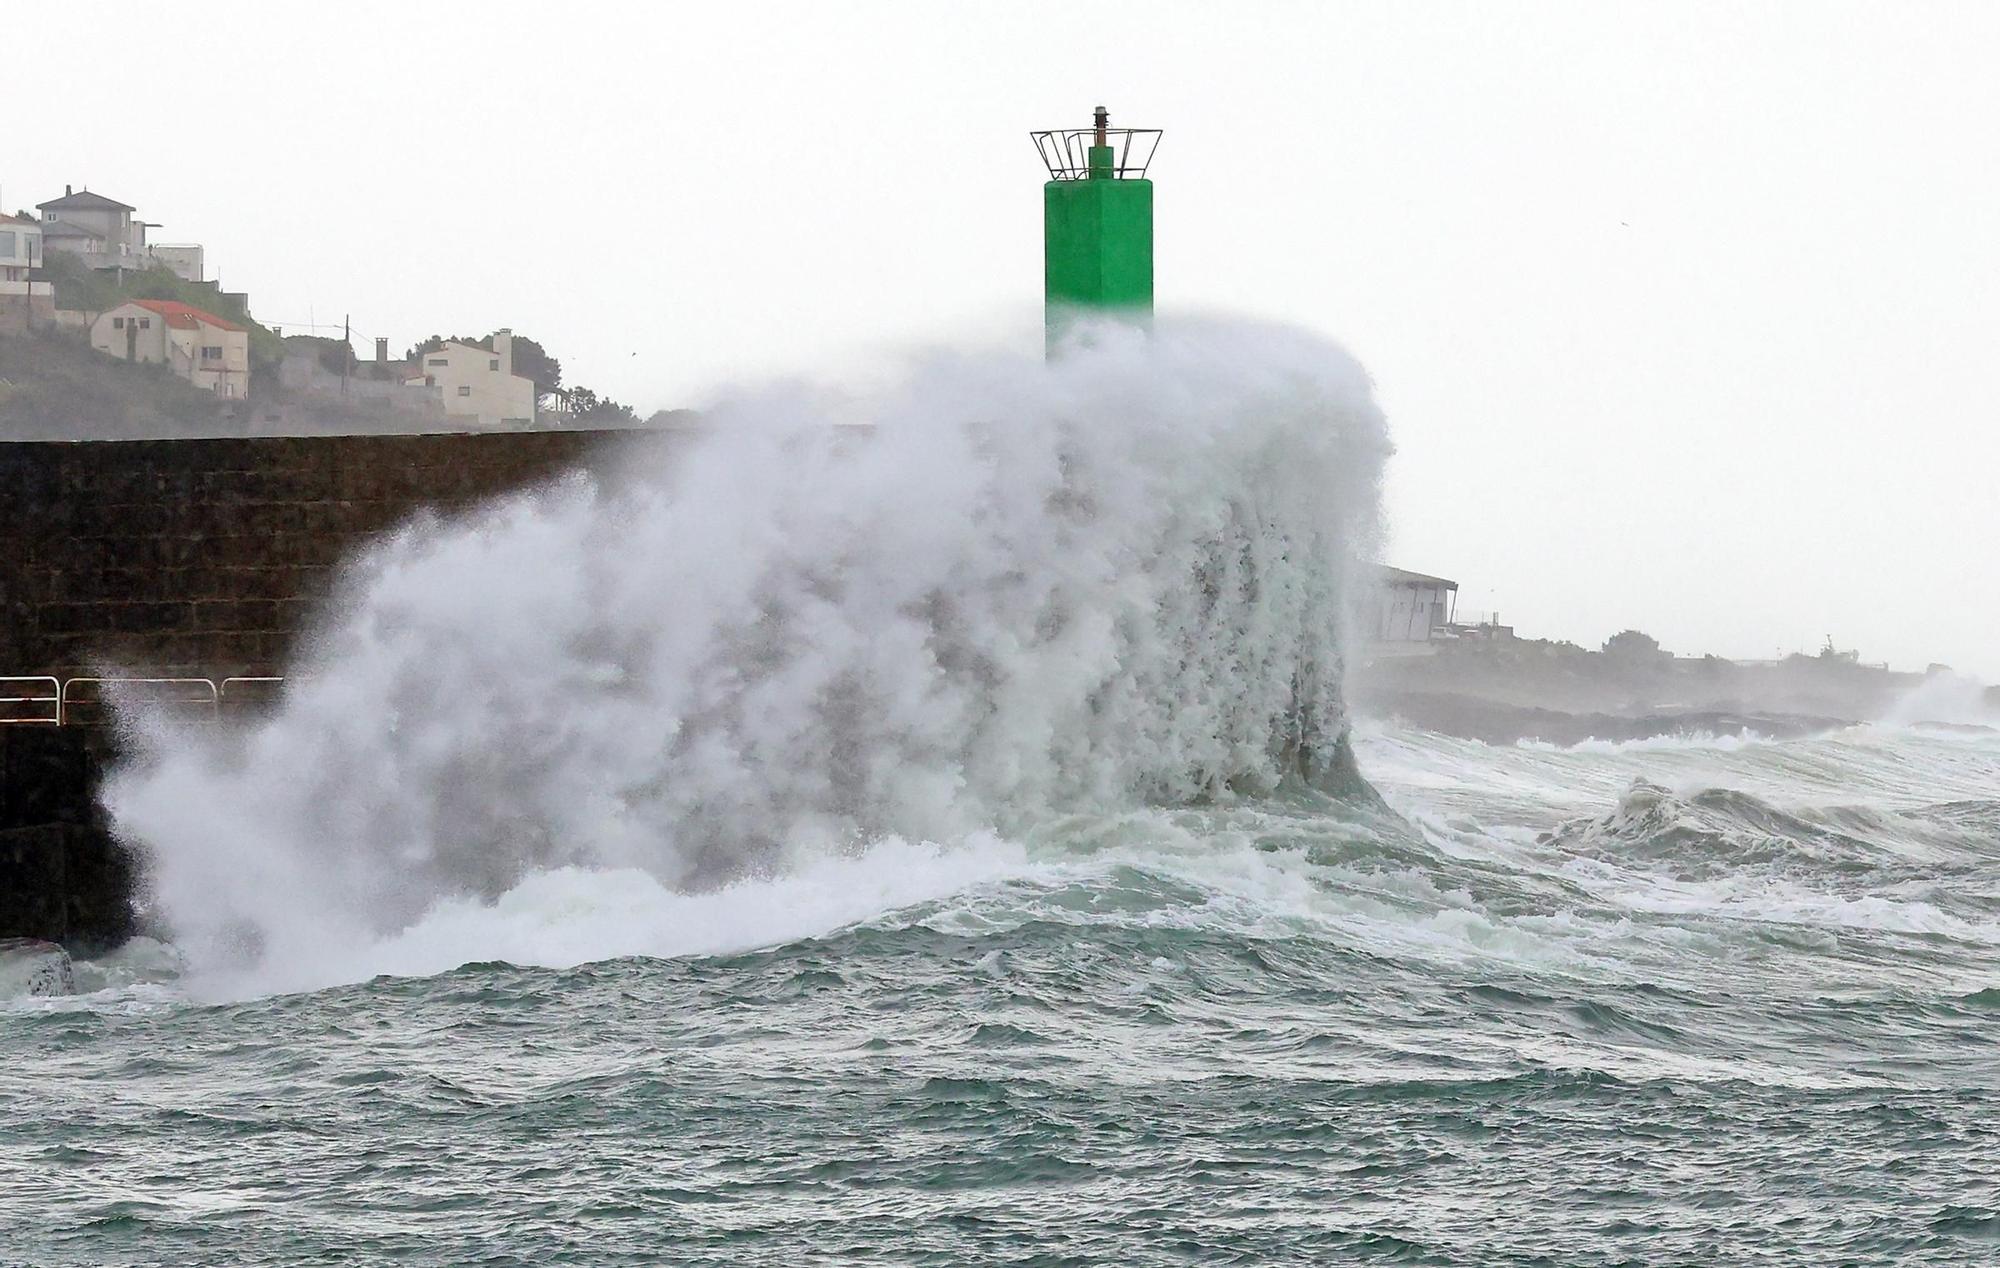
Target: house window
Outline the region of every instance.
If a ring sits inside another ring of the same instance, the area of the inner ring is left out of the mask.
[[[222,346],[204,345],[201,352],[203,361],[220,361],[223,357],[223,350]]]
[[[150,329],[150,318],[138,318],[138,324],[141,329]]]
[[[489,369],[493,371],[497,371],[501,368],[499,358],[492,358],[489,362]]]
[[[445,367],[449,365],[449,359],[444,357],[432,358],[427,361],[427,365],[431,367]]]
[[[114,317],[113,324],[114,329],[123,329],[125,326],[126,319],[122,317]]]
[[[457,387],[457,394],[461,397],[469,397],[471,394],[471,388],[468,384]]]

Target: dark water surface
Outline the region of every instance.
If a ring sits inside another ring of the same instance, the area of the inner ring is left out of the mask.
[[[1363,742],[1363,764],[1413,826],[1359,822],[1327,805],[1294,803],[1068,822],[964,867],[962,881],[816,928],[783,886],[649,907],[609,903],[590,877],[557,878],[487,926],[462,913],[419,932],[428,953],[463,967],[279,995],[176,977],[158,947],[83,970],[106,989],[75,1000],[0,1003],[0,1261],[33,1265],[376,1262],[522,1264],[1996,1263],[2000,1246],[2000,741],[1977,733],[1858,731],[1817,739],[1495,749],[1406,730],[1377,729]],[[680,921],[691,953],[521,968],[538,936],[559,964],[585,924]],[[826,883],[868,890],[893,858],[861,859]]]

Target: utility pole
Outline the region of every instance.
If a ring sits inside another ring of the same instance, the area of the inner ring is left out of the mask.
[[[344,398],[347,394],[347,382],[349,370],[349,362],[352,356],[351,343],[351,314],[344,314],[343,327],[343,355],[341,361],[341,394]]]

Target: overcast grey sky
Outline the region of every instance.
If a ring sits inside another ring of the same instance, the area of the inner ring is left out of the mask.
[[[701,401],[743,376],[841,371],[910,342],[1033,336],[1039,310],[1039,170],[1026,130],[1082,124],[1101,101],[1117,123],[1167,129],[1157,163],[1159,305],[1291,320],[1344,341],[1372,368],[1399,444],[1390,486],[1394,562],[1461,581],[1461,609],[1494,608],[1524,633],[1594,642],[1634,624],[1676,649],[1758,657],[1835,642],[1908,668],[1936,659],[2000,679],[1996,400],[2000,259],[2000,4],[1670,4],[1165,3],[291,4],[209,5],[213,20],[181,21],[156,4],[99,4],[91,34],[47,34],[7,57],[10,100],[36,103],[0,145],[0,197],[11,211],[81,184],[137,205],[161,241],[201,241],[221,279],[287,332],[352,315],[360,346],[512,325],[561,357],[568,376],[647,410]]]

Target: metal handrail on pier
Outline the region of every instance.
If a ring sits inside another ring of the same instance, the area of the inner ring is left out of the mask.
[[[242,695],[244,687],[275,687],[284,683],[286,679],[281,676],[233,676],[221,680],[219,691],[220,697],[225,703],[230,699],[232,687],[236,689],[238,696]]]
[[[0,676],[0,707],[0,725],[61,725],[61,685],[54,676]],[[18,712],[41,712],[40,706],[47,706],[47,716],[12,716]],[[17,694],[46,685],[48,695]]]
[[[63,679],[47,675],[0,675],[0,725],[97,725],[102,720],[91,712],[107,703],[106,690],[136,689],[152,703],[205,710],[210,717],[219,716],[226,708],[268,703],[287,680],[281,676],[231,676],[218,681],[205,677],[136,677],[80,676]]]
[[[165,688],[169,690],[155,697],[154,703],[205,707],[213,717],[219,709],[220,695],[214,682],[206,678],[174,677],[76,677],[63,680],[58,711],[59,725],[81,725],[73,714],[77,705],[102,705],[105,701],[102,688]],[[79,686],[99,688],[94,692],[86,691],[80,700],[73,689]],[[186,689],[185,695],[169,694],[175,689]]]

